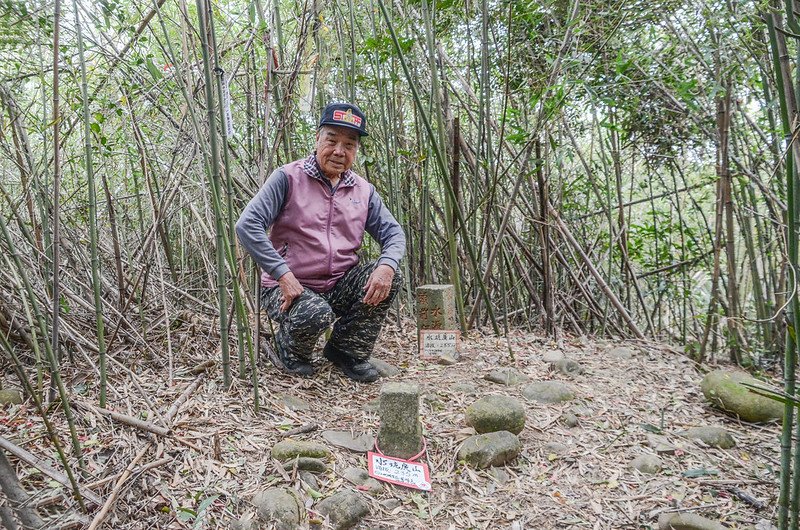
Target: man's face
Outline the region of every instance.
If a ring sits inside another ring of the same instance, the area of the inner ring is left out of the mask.
[[[339,178],[341,174],[350,169],[353,165],[359,144],[359,136],[357,131],[346,127],[326,125],[319,129],[316,138],[316,157],[321,169],[326,176],[334,179]]]

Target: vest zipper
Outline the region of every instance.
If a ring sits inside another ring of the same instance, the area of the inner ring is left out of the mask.
[[[331,241],[332,219],[332,213],[335,190],[336,189],[332,189],[330,194],[329,201],[329,209],[327,223],[327,232],[328,254],[329,261],[328,266],[329,269],[328,272],[329,277],[332,273],[332,245]]]

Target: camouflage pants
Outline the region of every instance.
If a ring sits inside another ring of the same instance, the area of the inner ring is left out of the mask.
[[[369,359],[389,308],[401,284],[401,273],[396,271],[388,297],[376,306],[365,305],[362,301],[365,294],[364,287],[376,264],[373,262],[354,266],[340,279],[331,291],[324,293],[316,293],[306,287],[285,313],[280,311],[283,300],[278,286],[262,291],[262,306],[279,327],[276,333],[276,342],[282,353],[290,358],[311,362],[313,349],[319,337],[331,324],[335,323],[327,348],[332,348],[334,352],[359,360]]]

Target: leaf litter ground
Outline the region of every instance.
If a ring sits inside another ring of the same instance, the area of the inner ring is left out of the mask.
[[[702,374],[691,360],[667,346],[641,342],[625,344],[635,352],[633,359],[613,359],[607,352],[619,344],[568,337],[556,343],[540,335],[515,331],[506,339],[473,332],[462,340],[460,362],[449,367],[420,361],[415,352],[416,329],[408,323],[387,325],[376,349],[376,356],[402,369],[392,380],[418,383],[422,388],[421,416],[428,445],[426,460],[431,470],[433,488],[429,494],[386,484],[381,494],[368,496],[372,511],[358,528],[510,528],[514,529],[579,528],[657,528],[658,514],[685,509],[735,528],[770,528],[776,517],[779,462],[779,425],[745,425],[707,406],[699,389]],[[270,457],[270,448],[292,430],[315,429],[292,437],[324,443],[322,430],[344,430],[376,433],[379,424],[376,403],[381,384],[353,384],[321,361],[314,379],[287,378],[262,361],[260,365],[261,413],[255,414],[250,383],[236,381],[228,392],[223,389],[218,367],[208,375],[195,375],[189,369],[208,361],[214,340],[197,329],[213,329],[213,323],[196,320],[191,327],[175,330],[172,339],[180,345],[173,382],[169,385],[166,362],[129,355],[127,364],[136,376],[120,374],[112,380],[108,408],[158,424],[182,394],[185,399],[169,421],[173,433],[167,437],[145,433],[80,406],[76,411],[90,477],[81,480],[104,500],[118,490],[104,527],[118,529],[227,528],[234,521],[255,511],[250,501],[256,492],[271,487],[294,488],[307,505],[309,520],[318,519],[313,509],[317,498],[351,487],[342,474],[349,467],[367,468],[365,456],[334,447],[327,473],[317,474],[319,491],[314,490]],[[458,447],[473,431],[465,424],[464,409],[480,396],[493,393],[514,396],[525,404],[528,423],[520,435],[524,450],[512,464],[490,470],[472,470],[456,460]],[[26,463],[13,459],[24,485],[56,526],[84,527],[93,516],[78,516],[65,488]],[[61,469],[34,408],[23,405],[2,411],[0,435],[56,469]],[[533,380],[561,380],[575,389],[575,401],[550,406],[524,400],[520,386],[507,387],[482,379],[497,367],[511,367]],[[636,455],[653,452],[646,440],[650,433],[661,433],[678,449],[674,455],[662,455],[663,471],[650,477],[627,468]],[[733,433],[738,445],[730,450],[711,449],[677,434],[697,425],[723,425]],[[541,359],[547,350],[558,350],[584,366],[584,374],[563,376]],[[72,393],[82,403],[97,403],[85,371],[66,374]],[[68,439],[63,413],[52,414],[64,441]],[[576,414],[579,424],[570,428],[563,422],[565,413]],[[127,467],[134,473],[122,484],[119,479]],[[193,382],[197,390],[186,397]]]

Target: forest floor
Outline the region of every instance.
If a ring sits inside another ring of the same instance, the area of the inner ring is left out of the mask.
[[[415,353],[414,323],[387,324],[374,354],[402,370],[389,380],[418,383],[424,391],[421,407],[433,491],[426,493],[387,484],[379,495],[368,497],[371,511],[358,528],[511,528],[515,529],[582,528],[602,529],[657,528],[658,515],[666,511],[685,510],[719,521],[730,528],[771,528],[776,518],[779,460],[779,425],[745,425],[707,406],[700,391],[701,369],[670,346],[640,342],[624,343],[637,353],[630,359],[611,358],[607,352],[620,343],[566,337],[557,342],[533,333],[513,332],[507,339],[472,333],[462,339],[460,362],[448,367],[421,361]],[[260,363],[261,413],[254,413],[250,383],[236,382],[229,391],[223,391],[219,367],[207,375],[193,375],[189,369],[209,359],[214,323],[195,317],[173,331],[175,377],[170,386],[164,359],[133,353],[121,361],[137,374],[134,379],[115,369],[107,408],[142,418],[151,407],[162,416],[199,376],[199,386],[176,412],[170,436],[150,435],[79,406],[76,413],[89,471],[85,484],[106,480],[92,489],[102,499],[109,498],[123,471],[130,466],[135,472],[120,488],[103,527],[117,529],[223,528],[254,509],[249,502],[256,492],[272,487],[295,488],[314,518],[314,501],[298,477],[286,473],[270,455],[270,449],[290,429],[313,423],[318,429],[295,438],[325,443],[320,434],[326,429],[376,433],[380,420],[370,403],[378,396],[382,384],[354,384],[322,362],[311,380],[283,376],[267,363]],[[464,418],[464,409],[479,396],[492,393],[515,396],[526,405],[527,424],[519,436],[524,448],[519,457],[500,472],[466,468],[455,458],[460,442],[472,433]],[[24,404],[0,412],[0,435],[60,470],[35,408]],[[524,400],[519,386],[504,386],[482,379],[489,371],[501,367],[513,367],[533,380],[563,380],[575,390],[575,401],[548,406]],[[350,486],[342,476],[346,467],[366,468],[365,455],[331,447],[333,454],[326,473],[318,474],[319,491],[324,497]],[[679,448],[675,454],[662,456],[663,471],[648,477],[627,467],[636,455],[652,451],[647,445],[647,435],[658,430]],[[738,443],[732,450],[713,449],[680,436],[678,432],[699,425],[721,425],[729,429]],[[12,458],[28,491],[36,491],[38,501],[68,491],[30,466]],[[97,403],[91,371],[66,373],[66,382],[78,402]],[[541,357],[547,350],[559,350],[585,367],[585,373],[570,377],[557,373]],[[61,515],[54,528],[77,517],[60,502],[40,510],[44,514]],[[68,440],[66,423],[61,413],[52,414],[64,440]],[[562,420],[565,413],[577,413],[579,425],[569,428]],[[287,395],[304,400],[311,408],[287,404]],[[564,444],[557,454],[544,446],[551,442]],[[474,384],[476,393],[464,392],[465,381]],[[159,425],[158,416],[150,412],[148,420]]]

